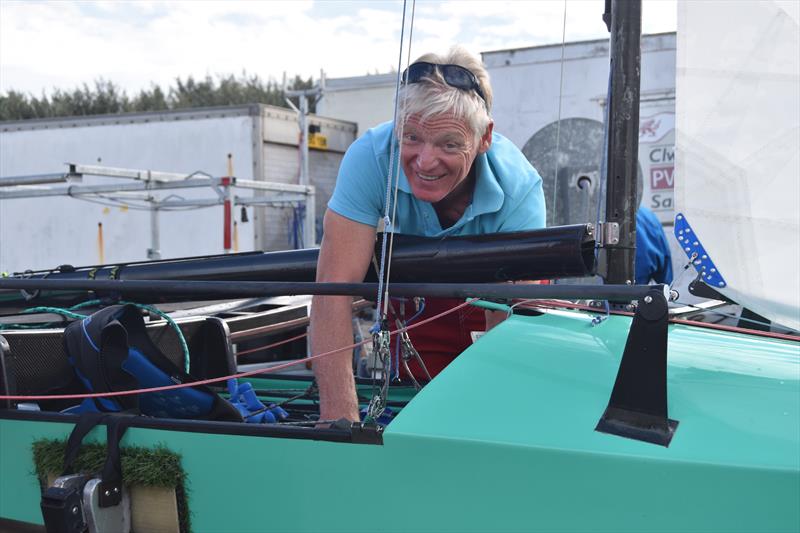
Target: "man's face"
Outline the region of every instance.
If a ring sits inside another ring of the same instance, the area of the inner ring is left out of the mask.
[[[477,144],[474,134],[465,121],[445,115],[438,115],[422,121],[415,114],[407,119],[403,129],[401,163],[415,197],[420,200],[435,203],[441,201],[467,177],[476,156],[488,150],[491,137],[491,127]]]

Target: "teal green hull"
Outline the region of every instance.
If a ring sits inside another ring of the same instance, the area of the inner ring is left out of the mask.
[[[536,317],[513,316],[473,345],[411,401],[383,433],[383,445],[130,428],[122,445],[154,446],[161,443],[182,456],[194,532],[273,531],[800,531],[800,343],[679,325],[669,326],[668,415],[680,423],[670,446],[664,447],[598,432],[594,429],[608,403],[631,320],[617,315],[594,327],[586,313],[557,311]],[[0,517],[41,524],[39,485],[33,473],[31,442],[44,437],[66,437],[72,424],[8,418],[0,412]],[[102,441],[105,432],[95,429],[91,435]]]

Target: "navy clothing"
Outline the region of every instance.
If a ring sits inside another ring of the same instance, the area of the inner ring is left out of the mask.
[[[672,282],[673,277],[670,248],[661,224],[653,212],[644,206],[640,206],[637,212],[636,221],[636,244],[635,267],[635,284],[648,284],[651,279],[657,283],[663,283],[668,284]]]

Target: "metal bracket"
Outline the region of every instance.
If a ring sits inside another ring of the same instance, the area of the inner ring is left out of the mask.
[[[698,236],[694,232],[683,214],[679,213],[675,218],[674,234],[682,248],[700,276],[703,282],[709,286],[717,289],[726,287],[727,284],[699,240]]]
[[[668,289],[666,285],[654,285],[652,289],[639,301],[629,333],[616,379],[608,405],[596,427],[597,431],[660,445],[668,446],[679,423],[668,418],[667,399],[667,383]]]
[[[599,222],[597,225],[596,243],[601,247],[609,245],[615,245],[619,243],[619,238],[620,234],[619,223],[615,222]],[[587,233],[589,236],[593,236],[595,232],[595,226],[592,224],[587,224]]]
[[[67,533],[81,533],[86,530],[86,524],[82,498],[82,491],[89,477],[82,474],[73,474],[59,477],[55,480],[52,486],[47,488],[42,497],[40,505],[45,526],[47,531],[55,531]]]

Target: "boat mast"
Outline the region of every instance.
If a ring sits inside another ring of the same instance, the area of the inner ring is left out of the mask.
[[[606,244],[605,282],[611,284],[634,284],[634,268],[636,233],[636,213],[638,206],[638,148],[641,44],[641,0],[606,0],[606,13],[602,16],[610,32],[610,53],[611,87],[608,105],[608,125],[606,211],[605,221],[619,224],[619,241],[614,244]]]

